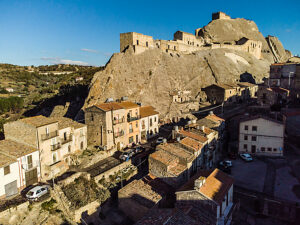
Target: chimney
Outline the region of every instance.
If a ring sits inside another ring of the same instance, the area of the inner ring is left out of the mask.
[[[195,180],[194,187],[195,190],[198,190],[202,187],[206,180],[206,178],[202,176],[199,177],[199,178]]]

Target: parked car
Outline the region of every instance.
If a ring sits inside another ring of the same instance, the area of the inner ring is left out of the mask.
[[[250,154],[245,153],[241,153],[243,154],[240,154],[240,157],[245,161],[249,162],[253,161],[253,160]]]
[[[141,146],[138,146],[134,149],[135,153],[139,153],[145,151],[145,148]]]
[[[156,144],[159,144],[163,143],[164,138],[163,137],[159,137],[156,141]]]
[[[218,168],[224,172],[225,172],[229,174],[231,174],[231,167],[221,164],[219,164]]]
[[[37,201],[39,198],[47,194],[48,192],[49,194],[49,187],[51,186],[47,185],[43,185],[39,186],[36,186],[28,191],[26,195],[26,198],[29,200]]]
[[[219,164],[222,166],[232,167],[232,161],[228,160],[224,160],[226,161],[221,161]]]

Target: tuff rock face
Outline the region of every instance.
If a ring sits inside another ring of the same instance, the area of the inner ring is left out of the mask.
[[[259,60],[247,52],[227,49],[216,49],[199,51],[192,54],[171,54],[163,52],[159,49],[151,49],[139,54],[134,54],[131,47],[124,53],[117,53],[113,55],[107,64],[104,70],[95,74],[90,86],[90,91],[83,108],[104,101],[108,98],[112,98],[117,99],[123,96],[128,96],[130,100],[152,105],[159,111],[162,118],[170,118],[187,114],[189,110],[197,109],[199,105],[199,99],[203,94],[200,89],[214,83],[219,83],[223,82],[230,83],[239,81],[243,78],[253,78],[257,82],[262,82],[262,78],[268,76],[270,64],[274,62],[275,58],[271,49],[267,41],[259,31],[255,23],[244,19],[233,19],[229,20],[214,20],[202,29],[201,34],[205,41],[209,43],[213,42],[236,41],[243,37],[255,40],[260,40],[263,44],[263,57]],[[191,91],[191,101],[187,103],[174,103],[171,96],[178,91]],[[280,55],[282,60],[287,58],[286,51],[281,51],[281,42],[277,39],[273,45],[273,49],[277,44],[279,50],[276,56]]]

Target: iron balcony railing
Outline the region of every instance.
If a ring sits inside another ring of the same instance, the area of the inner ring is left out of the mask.
[[[119,119],[117,119],[113,120],[113,125],[120,124],[120,123],[124,123],[125,121],[125,119],[123,118]]]
[[[124,136],[125,132],[123,130],[119,132],[116,132],[115,134],[115,138],[121,137]]]
[[[62,145],[67,143],[72,142],[73,138],[73,135],[71,134],[67,136],[66,139],[64,138],[61,139],[61,143]]]
[[[53,151],[57,150],[61,148],[61,145],[62,144],[59,143],[51,145],[51,150]]]
[[[41,135],[41,139],[44,140],[50,139],[58,136],[58,131],[53,131],[55,132],[52,132],[44,134]]]
[[[127,122],[130,122],[135,121],[140,119],[140,116],[135,116],[137,117],[129,117],[127,118]]]

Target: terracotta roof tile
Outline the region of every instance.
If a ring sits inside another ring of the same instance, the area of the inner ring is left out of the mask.
[[[183,149],[180,145],[173,143],[164,143],[157,146],[158,151],[159,150],[162,150],[167,152],[171,154],[172,155],[176,156],[187,161],[188,162],[192,161],[194,156],[193,155],[193,154],[188,151]]]
[[[59,129],[63,129],[68,127],[72,127],[76,129],[78,129],[86,126],[85,124],[79,123],[69,118],[63,117],[52,117],[58,121],[58,127]]]
[[[141,107],[140,108],[140,114],[141,118],[142,118],[155,115],[159,114],[157,111],[156,112],[152,106],[143,106]]]
[[[189,137],[196,140],[202,142],[200,143],[205,143],[208,139],[205,137],[195,133],[184,130],[179,130],[179,133],[184,136],[187,137]]]
[[[1,140],[0,143],[0,152],[3,154],[17,158],[24,156],[33,152],[37,151],[37,149],[29,146],[28,145],[24,145],[10,140]]]
[[[186,137],[180,141],[180,145],[181,144],[188,147],[192,149],[196,152],[200,151],[202,149],[203,145],[203,144],[199,142],[194,139],[187,137]]]
[[[218,169],[215,169],[206,179],[205,183],[203,184],[199,190],[199,191],[207,197],[213,200],[219,204],[221,204],[226,194],[229,190],[232,185],[233,185],[233,181],[234,181],[232,177],[223,172]]]
[[[123,107],[118,104],[120,103],[112,102],[107,102],[109,103],[104,103],[93,105],[100,109],[106,112],[107,111],[116,110],[123,109]]]
[[[219,122],[226,121],[224,119],[217,116],[213,114],[207,116],[204,118],[206,118],[215,122]]]
[[[150,154],[150,157],[168,166],[169,165],[175,164],[179,161],[178,160],[175,156],[170,154],[170,153],[160,150],[156,151],[154,153]]]
[[[27,124],[37,127],[39,127],[54,123],[58,122],[57,121],[55,118],[42,116],[43,115],[39,115],[39,116],[30,117],[21,119],[18,121],[20,121]]]
[[[15,162],[17,162],[17,160],[13,157],[6,155],[0,152],[0,168],[4,167],[11,164]]]
[[[123,101],[121,102],[116,102],[116,104],[117,104],[121,107],[126,109],[137,108],[140,106],[135,103],[128,101]]]

